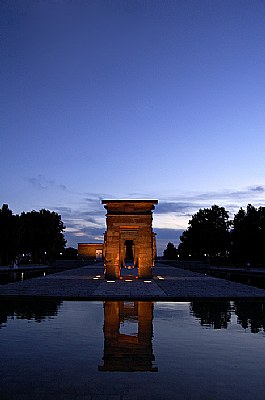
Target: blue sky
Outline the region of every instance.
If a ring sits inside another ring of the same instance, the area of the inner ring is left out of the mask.
[[[59,212],[66,226],[67,245],[76,247],[77,243],[101,240],[105,227],[105,211],[99,201],[103,198],[155,198],[159,200],[154,216],[154,228],[157,233],[159,254],[170,240],[177,245],[180,232],[186,228],[191,215],[201,208],[216,204],[226,207],[232,214],[249,203],[264,206],[265,196],[264,167],[265,125],[265,1],[259,0],[107,1],[76,1],[72,6],[70,1],[13,1],[3,0],[0,4],[1,35],[0,40],[0,127],[1,131],[0,184],[0,203],[7,203],[15,213],[44,208]]]

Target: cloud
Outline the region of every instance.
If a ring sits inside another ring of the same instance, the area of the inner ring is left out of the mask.
[[[235,191],[233,190],[225,189],[221,191],[204,193],[194,196],[194,199],[207,200],[208,198],[208,200],[212,199],[216,201],[221,200],[236,200],[249,199],[251,202],[253,199],[253,195],[259,194],[264,192],[264,188],[262,185],[258,185],[253,187],[248,187],[244,189]]]
[[[151,199],[149,198],[153,199],[152,195],[150,198],[150,194],[137,192],[133,192],[135,193],[129,193],[128,196],[129,200],[130,198],[141,199]]]
[[[103,243],[104,238],[103,236],[105,229],[94,227],[88,227],[82,226],[84,227],[74,228],[68,228],[65,233],[65,237],[67,240],[67,246],[76,248],[78,242],[90,243],[95,242],[101,242]]]
[[[64,231],[64,232],[73,233],[78,232],[78,229],[73,227],[66,227]]]
[[[65,185],[61,184],[56,184],[54,180],[47,179],[44,175],[42,175],[40,174],[35,177],[24,178],[29,183],[35,188],[43,190],[52,189],[58,189],[62,191],[66,191],[67,189],[67,187]]]
[[[250,187],[249,190],[255,192],[263,192],[265,191],[265,187],[261,185],[257,185],[259,186]]]
[[[72,214],[72,208],[70,207],[53,207],[54,211],[55,211],[60,214],[64,214],[66,216],[70,217]]]
[[[96,200],[100,201],[104,199],[112,199],[114,198],[113,195],[107,193],[97,192],[87,192],[86,191],[85,196],[89,196],[84,199],[88,202],[92,202]]]
[[[162,214],[173,213],[184,214],[189,213],[194,209],[202,206],[203,205],[198,205],[198,203],[192,202],[162,202],[164,201],[160,202],[156,208],[156,214]]]
[[[65,232],[65,237],[67,240],[67,246],[76,247],[78,242],[103,242],[103,236],[105,229],[105,211],[98,200],[91,199],[88,203],[86,198],[80,201],[79,207],[54,207],[53,209],[60,214],[64,223],[66,227]]]
[[[191,193],[179,194],[178,196],[168,197],[162,200],[161,201],[157,208],[157,213],[164,213],[175,212],[180,214],[181,212],[185,213],[203,208],[212,206],[214,204],[226,207],[238,208],[246,206],[249,203],[254,203],[257,205],[265,201],[265,187],[262,185],[256,185],[239,190],[235,190],[225,189],[213,192]]]

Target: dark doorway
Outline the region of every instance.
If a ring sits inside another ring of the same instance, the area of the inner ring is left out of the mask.
[[[128,265],[128,263],[132,264],[134,260],[133,241],[134,240],[126,240],[125,243],[125,264]]]

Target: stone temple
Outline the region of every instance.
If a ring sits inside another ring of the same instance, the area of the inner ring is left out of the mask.
[[[98,260],[104,258],[105,274],[106,278],[118,279],[121,275],[121,268],[125,267],[138,268],[138,278],[152,278],[152,269],[156,256],[156,236],[152,228],[152,212],[158,202],[157,200],[102,200],[102,203],[107,211],[106,218],[107,229],[104,235],[104,244],[86,243],[78,243],[78,254],[80,259],[93,259]]]
[[[104,235],[104,261],[106,278],[119,278],[121,269],[130,263],[132,263],[134,267],[138,268],[138,278],[148,278],[152,277],[152,269],[156,255],[156,243],[155,234],[152,228],[152,211],[159,202],[156,200],[102,200],[102,203],[107,211],[106,217],[107,219],[107,229]]]

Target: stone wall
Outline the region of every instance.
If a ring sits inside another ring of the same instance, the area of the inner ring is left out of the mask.
[[[103,257],[103,250],[104,244],[102,243],[78,243],[78,259],[83,260],[91,260],[102,259],[102,256],[100,259],[99,255],[100,251]]]

